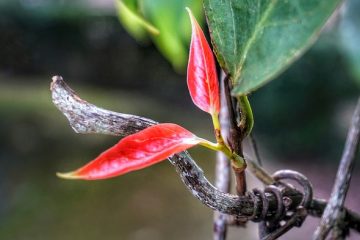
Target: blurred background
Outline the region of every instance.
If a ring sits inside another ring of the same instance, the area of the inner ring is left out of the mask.
[[[182,1],[153,1],[151,6],[141,5],[145,15],[162,32],[159,36],[138,31],[117,14],[125,7],[108,0],[0,0],[0,240],[35,239],[103,240],[120,239],[138,240],[183,239],[212,239],[212,211],[204,206],[187,191],[172,167],[167,161],[147,169],[109,180],[89,182],[61,180],[54,173],[72,170],[84,164],[118,141],[117,137],[92,135],[78,135],[73,132],[65,118],[52,104],[49,89],[52,75],[62,75],[67,83],[83,98],[99,106],[116,111],[140,115],[162,122],[175,122],[191,130],[200,136],[213,139],[210,118],[193,105],[187,91],[185,71],[190,30],[185,11],[169,15],[169,8],[184,9],[185,4],[190,4],[201,21],[201,4]],[[281,169],[294,169],[306,175],[313,183],[316,197],[328,198],[331,190],[352,113],[359,93],[360,81],[360,1],[350,0],[346,4],[325,28],[320,38],[308,52],[277,79],[249,96],[255,116],[254,132],[265,167],[271,172]],[[191,152],[210,180],[214,178],[214,153],[195,147]],[[357,163],[346,205],[360,212],[360,194],[356,185],[360,182],[360,167]],[[282,239],[309,239],[318,220],[309,218],[303,228],[293,230]],[[230,228],[229,239],[255,239],[256,225],[250,223],[248,229]],[[151,10],[155,3],[164,7],[157,16]],[[249,173],[249,181],[252,187],[259,184]],[[253,153],[245,142],[245,152]]]

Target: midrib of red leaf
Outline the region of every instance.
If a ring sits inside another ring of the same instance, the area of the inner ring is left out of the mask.
[[[103,179],[117,176],[155,164],[165,159],[174,154],[187,149],[199,143],[201,140],[187,130],[175,124],[166,123],[153,126],[132,135],[126,137],[121,140],[115,145],[99,155],[98,157],[86,165],[73,172],[65,174],[59,174],[60,177],[68,178],[92,180],[99,179]]]

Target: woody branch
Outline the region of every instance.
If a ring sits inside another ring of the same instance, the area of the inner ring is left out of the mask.
[[[149,119],[133,115],[114,112],[100,108],[83,100],[69,87],[66,84],[60,76],[54,76],[51,84],[52,100],[56,107],[66,116],[75,132],[84,134],[93,133],[112,135],[123,137],[134,133],[152,125],[157,124],[157,122]],[[195,162],[188,153],[185,151],[174,155],[168,159],[175,168],[181,179],[192,195],[198,199],[204,204],[212,209],[226,214],[249,219],[252,217],[255,210],[261,203],[261,199],[256,196],[245,195],[239,196],[225,193],[214,187],[206,178],[203,171]],[[349,210],[345,209],[345,220],[348,224],[348,227],[360,232],[360,215]],[[311,215],[318,217],[322,215],[327,203],[323,200],[313,199],[308,210]],[[302,193],[294,189],[290,189],[283,195],[293,200],[288,209],[295,209],[300,203],[303,197]],[[276,213],[276,197],[271,194],[266,194],[269,204],[269,215]],[[250,167],[260,175],[264,174],[263,170],[252,161],[247,159]],[[271,183],[271,178],[265,173],[265,183]]]

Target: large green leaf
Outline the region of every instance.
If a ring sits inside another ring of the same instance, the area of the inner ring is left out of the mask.
[[[146,31],[152,34],[157,35],[159,34],[159,30],[154,27],[137,13],[138,9],[137,2],[133,0],[115,0],[115,5],[118,12],[118,16],[120,21],[124,27],[135,39],[139,41],[143,41],[147,38]]]
[[[234,85],[233,95],[244,95],[263,85],[275,77],[285,69],[307,49],[319,34],[320,30],[326,21],[342,0],[228,0],[204,0],[205,12],[207,18],[216,55],[220,64],[225,71],[230,74]]]
[[[191,34],[191,27],[185,7],[191,8],[194,14],[199,20],[201,23],[202,19],[202,5],[201,1],[185,0],[149,0],[145,1],[141,1],[141,9],[143,10],[144,16],[148,19],[160,30],[160,35],[151,37],[159,50],[172,64],[174,68],[180,72],[184,70],[187,62],[188,54],[188,47]]]
[[[193,12],[199,22],[202,22],[202,1],[184,0],[116,0],[116,5],[118,10],[120,21],[128,32],[139,41],[145,41],[148,37],[148,33],[152,33],[150,36],[155,45],[168,61],[170,61],[175,69],[180,72],[183,72],[187,63],[189,42],[191,34],[191,26],[185,7],[189,7]]]

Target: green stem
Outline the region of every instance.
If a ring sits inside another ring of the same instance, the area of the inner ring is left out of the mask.
[[[221,127],[220,125],[219,118],[219,114],[217,113],[213,113],[211,114],[213,125],[215,130],[219,129],[219,131]]]
[[[218,143],[214,143],[204,139],[201,139],[200,145],[215,151],[220,151],[222,152],[230,159],[233,166],[234,167],[239,170],[244,170],[246,167],[246,163],[244,159],[240,156],[236,154],[237,153],[231,151],[229,147],[224,144]]]
[[[222,136],[221,131],[221,126],[219,120],[219,114],[217,113],[212,113],[211,115],[214,128],[215,135],[217,142],[218,143],[222,145],[225,145],[225,143]]]
[[[247,97],[248,96],[241,96],[239,97],[238,98],[238,102],[241,113],[241,119],[238,124],[242,131],[243,138],[244,138],[249,135],[253,127],[254,123],[254,119],[252,109],[249,101]]]

